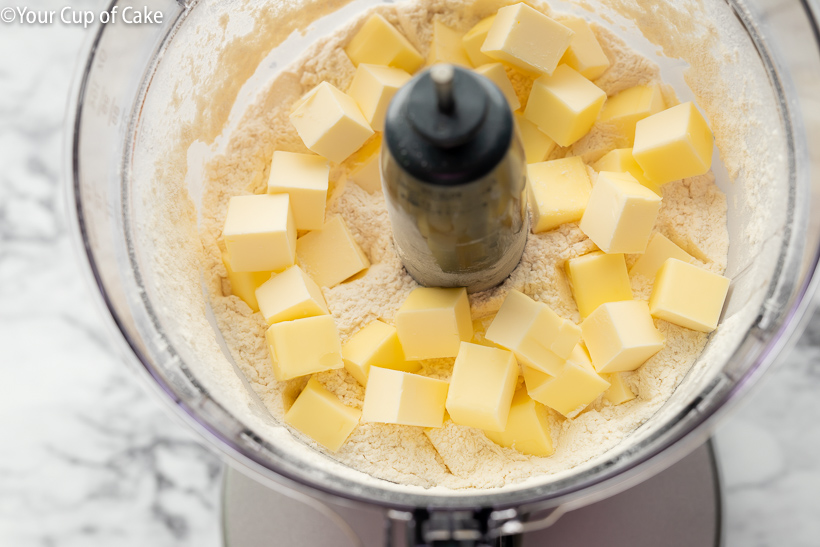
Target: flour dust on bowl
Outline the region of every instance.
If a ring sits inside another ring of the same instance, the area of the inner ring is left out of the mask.
[[[579,16],[589,22],[609,66],[528,67],[594,87],[584,113],[639,85],[653,90],[667,108],[680,104],[704,115],[716,139],[711,172],[663,184],[654,230],[688,252],[700,268],[731,280],[718,328],[711,335],[656,319],[666,345],[644,365],[622,378],[637,397],[618,406],[599,397],[585,408],[548,411],[554,455],[528,455],[492,442],[493,436],[450,420],[424,428],[361,421],[335,452],[284,425],[283,417],[304,388],[307,377],[272,368],[264,335],[273,312],[255,313],[227,278],[223,229],[232,196],[266,194],[274,152],[325,151],[328,186],[324,227],[342,243],[312,243],[320,259],[331,255],[352,268],[345,276],[319,265],[293,280],[322,277],[316,310],[326,305],[342,342],[372,320],[390,321],[417,284],[403,269],[393,245],[387,209],[379,184],[371,184],[380,135],[378,109],[345,111],[345,139],[327,138],[327,127],[309,138],[294,129],[292,112],[316,97],[304,94],[317,87],[344,110],[346,92],[357,71],[348,45],[375,12],[415,51],[407,75],[431,61],[475,66],[470,54],[500,56],[513,40],[490,47],[461,49],[461,34],[513,2],[422,0],[407,2],[179,2],[148,0],[148,8],[163,13],[162,25],[98,25],[76,78],[67,157],[77,238],[98,296],[132,362],[164,401],[238,468],[271,487],[378,508],[395,523],[402,522],[418,542],[446,539],[462,527],[482,542],[551,523],[562,512],[609,496],[677,461],[704,440],[716,419],[749,389],[798,332],[814,288],[820,237],[819,119],[820,69],[815,18],[808,3],[778,7],[781,18],[766,20],[773,5],[763,1],[662,2],[649,11],[628,0],[533,3],[534,11],[577,29]],[[509,65],[482,64],[477,71],[501,86],[523,139],[530,179],[554,176],[555,165],[613,187],[611,170],[655,178],[649,160],[623,162],[632,140],[595,109],[583,131],[580,113],[562,127],[550,127],[552,113],[524,103],[552,94],[550,81]],[[550,306],[567,325],[579,323],[589,312],[567,282],[589,265],[564,266],[568,259],[603,260],[618,253],[617,244],[567,217],[553,226],[541,214],[536,190],[517,228],[531,227],[519,266],[498,286],[470,294],[470,310],[479,335],[514,289]],[[316,375],[317,383],[349,408],[361,409],[364,388],[340,360]],[[411,363],[407,371],[432,381],[449,380],[455,354]],[[521,187],[517,187],[496,218],[521,219]],[[633,275],[624,288],[636,300],[648,300],[653,286]],[[318,233],[302,215],[291,231],[279,229],[280,240]],[[640,272],[640,253],[626,247],[618,260]],[[369,76],[398,88],[396,73],[374,70]],[[529,140],[540,131],[552,144],[537,151]],[[657,203],[656,195],[634,181],[645,203]],[[279,264],[247,265],[241,268],[280,270]],[[439,216],[423,228],[442,231]]]

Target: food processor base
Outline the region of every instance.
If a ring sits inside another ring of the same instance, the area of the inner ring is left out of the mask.
[[[663,472],[628,490],[602,501],[564,515],[550,528],[526,534],[518,544],[524,546],[560,545],[564,547],[577,547],[593,545],[609,545],[637,547],[654,547],[661,544],[666,547],[717,546],[721,544],[721,503],[720,484],[712,443],[707,442],[687,457]],[[297,494],[289,495],[269,489],[228,467],[223,488],[223,520],[224,542],[227,547],[269,547],[273,545],[287,545],[337,547],[384,545],[386,524],[379,508],[367,509],[346,507],[307,499]],[[358,535],[360,544],[350,537],[352,533]]]

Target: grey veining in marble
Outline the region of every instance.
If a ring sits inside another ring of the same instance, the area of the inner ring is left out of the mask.
[[[176,424],[133,378],[109,341],[109,335],[90,300],[66,232],[61,161],[64,112],[71,75],[85,31],[81,27],[56,24],[38,26],[0,25],[0,367],[0,544],[18,547],[221,546],[219,501],[222,464],[185,428]],[[725,488],[724,525],[728,547],[820,546],[820,317],[817,313],[805,337],[716,435]],[[22,3],[33,9],[58,9],[66,3],[51,0]],[[74,0],[72,7],[99,10],[103,2]],[[0,0],[0,9],[13,4]]]
[[[116,353],[96,309],[92,305],[68,238],[64,213],[62,169],[63,120],[71,76],[85,33],[81,27],[56,24],[38,26],[0,25],[0,291],[0,532],[0,545],[11,546],[220,546],[219,497],[222,465],[187,429],[171,421],[158,403],[149,398]],[[22,2],[32,9],[60,9],[58,2]],[[77,9],[100,9],[101,2],[78,1],[70,4]]]

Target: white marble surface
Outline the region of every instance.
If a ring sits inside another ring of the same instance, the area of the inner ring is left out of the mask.
[[[188,430],[170,421],[159,404],[147,396],[114,352],[102,323],[91,303],[67,235],[62,178],[62,124],[70,78],[85,31],[80,27],[59,25],[25,26],[0,24],[0,338],[0,545],[19,546],[221,546],[219,507],[221,464]],[[820,433],[820,320],[820,314],[794,351],[717,434],[721,466],[724,472],[726,545],[732,546],[807,546],[820,544]],[[43,0],[19,4],[52,9],[66,4]],[[99,1],[75,0],[73,7],[99,8]],[[0,8],[15,4],[0,0]]]

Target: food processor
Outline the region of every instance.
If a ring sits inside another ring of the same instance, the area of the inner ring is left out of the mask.
[[[614,448],[570,470],[495,489],[451,490],[394,484],[348,468],[298,440],[272,418],[232,360],[212,317],[199,270],[201,247],[197,226],[202,196],[201,171],[204,159],[220,153],[256,92],[314,42],[381,4],[377,1],[269,0],[265,1],[147,0],[137,2],[113,0],[109,7],[145,9],[163,13],[161,24],[100,24],[93,29],[78,71],[69,108],[67,158],[72,225],[98,300],[129,360],[158,398],[224,456],[231,467],[225,494],[227,526],[263,526],[266,513],[276,525],[260,539],[228,533],[233,545],[278,543],[270,534],[284,534],[289,510],[299,506],[308,524],[333,525],[338,544],[474,545],[511,544],[539,529],[553,530],[559,539],[562,526],[591,529],[605,508],[630,506],[644,518],[661,522],[662,517],[641,504],[640,487],[687,492],[687,479],[660,472],[694,452],[689,476],[708,476],[702,446],[714,424],[744,396],[802,329],[815,287],[820,246],[820,55],[816,7],[806,1],[726,0],[646,3],[626,0],[549,2],[555,10],[579,13],[617,32],[628,44],[660,65],[662,79],[672,85],[682,100],[694,99],[707,111],[723,161],[715,169],[718,187],[727,194],[730,247],[726,274],[732,281],[721,324],[686,377],[661,409]],[[260,518],[235,520],[253,502]],[[503,4],[479,0],[470,9],[489,9]],[[573,510],[590,507],[589,518],[575,519]],[[682,498],[670,496],[664,504],[673,511]],[[698,496],[715,496],[709,483]],[[606,506],[606,498],[625,500]]]

